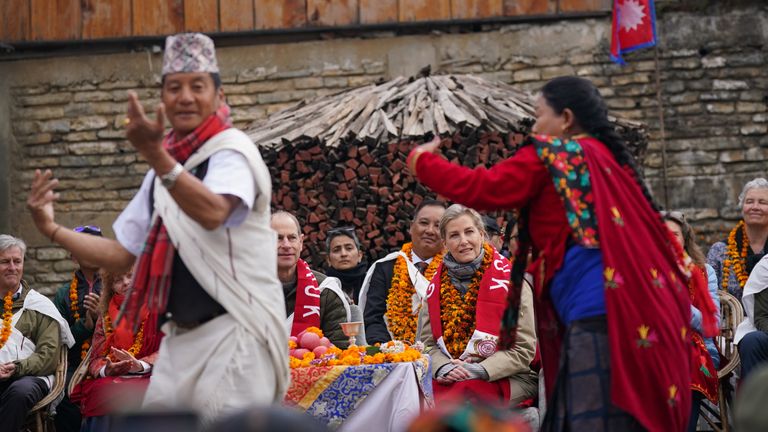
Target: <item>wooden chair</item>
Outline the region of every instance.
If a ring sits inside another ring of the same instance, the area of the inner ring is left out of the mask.
[[[732,403],[732,387],[729,382],[733,372],[739,365],[740,361],[737,346],[734,342],[735,328],[744,320],[744,312],[740,301],[728,292],[719,290],[721,315],[720,335],[715,338],[715,342],[725,362],[721,364],[718,373],[719,386],[718,384],[719,401],[717,405],[709,404],[705,402],[701,404],[700,414],[715,432],[727,432],[731,430],[729,422],[729,407]]]
[[[65,389],[68,349],[64,346],[60,348],[58,365],[54,374],[54,381],[53,386],[48,395],[39,401],[30,411],[28,415],[27,427],[39,432],[43,432],[54,431],[53,420],[53,411],[51,404],[61,396]]]

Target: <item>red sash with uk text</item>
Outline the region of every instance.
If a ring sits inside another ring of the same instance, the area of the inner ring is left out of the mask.
[[[315,327],[320,328],[320,289],[317,280],[306,262],[302,259],[298,259],[296,268],[297,276],[296,299],[294,309],[293,319],[290,336],[296,336],[301,332],[309,327]]]
[[[471,361],[479,361],[490,356],[498,350],[498,340],[500,329],[501,318],[505,310],[510,282],[511,265],[507,259],[493,249],[493,258],[489,266],[485,271],[480,282],[475,315],[474,331],[461,358],[463,360],[471,357]],[[431,327],[434,339],[444,353],[450,357],[450,355],[442,342],[443,330],[442,326],[440,297],[442,272],[445,264],[441,264],[434,276],[427,290],[427,301]]]

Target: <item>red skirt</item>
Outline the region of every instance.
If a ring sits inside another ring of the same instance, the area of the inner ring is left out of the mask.
[[[140,406],[149,383],[150,375],[146,374],[133,376],[111,376],[94,379],[85,379],[75,386],[70,397],[71,401],[80,404],[82,417],[90,417],[108,415],[117,411]]]
[[[476,379],[472,379],[448,384],[442,384],[433,379],[433,392],[436,405],[442,402],[455,401],[459,400],[463,401],[501,403],[505,403],[509,401],[510,397],[510,385],[508,379],[502,379],[492,382]]]

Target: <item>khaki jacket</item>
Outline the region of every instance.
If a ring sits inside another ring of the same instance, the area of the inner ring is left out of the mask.
[[[531,370],[530,365],[535,355],[536,339],[532,291],[528,283],[524,282],[522,286],[519,326],[517,331],[516,344],[512,349],[497,352],[479,363],[485,368],[489,376],[489,381],[495,381],[501,379],[510,379],[513,390],[510,395],[513,400],[518,399],[514,388],[524,387],[526,396],[531,397],[535,395],[536,380],[537,374]],[[433,378],[436,377],[440,368],[450,362],[450,358],[441,352],[433,337],[429,319],[428,308],[425,302],[421,310],[419,317],[421,324],[420,340],[425,344],[425,352],[431,356]]]

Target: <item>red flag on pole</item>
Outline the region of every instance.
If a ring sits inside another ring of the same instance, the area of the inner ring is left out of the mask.
[[[625,64],[622,54],[639,49],[654,46],[656,42],[656,25],[655,8],[653,0],[613,0],[612,36],[611,43],[611,59],[620,64]]]

